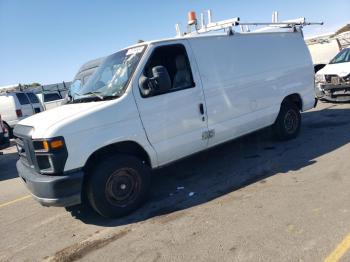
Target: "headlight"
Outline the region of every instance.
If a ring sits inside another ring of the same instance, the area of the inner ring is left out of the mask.
[[[315,82],[318,83],[322,83],[326,82],[325,79],[325,75],[321,74],[316,74],[315,77]]]
[[[34,147],[35,151],[44,152],[49,152],[61,149],[63,149],[65,145],[63,137],[56,137],[56,138],[40,140],[34,140]]]
[[[68,155],[64,139],[63,137],[54,137],[56,138],[44,139],[38,139],[33,141],[34,152],[37,166],[41,174],[49,174],[54,175],[59,174],[63,172],[65,163],[67,159]]]

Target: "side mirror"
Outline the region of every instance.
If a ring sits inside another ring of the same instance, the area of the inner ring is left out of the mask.
[[[153,91],[153,87],[152,87],[150,82],[150,78],[148,78],[142,74],[139,80],[139,86],[142,96],[145,97],[152,95]]]
[[[167,70],[164,66],[156,66],[152,68],[153,80],[154,78],[155,82],[156,92],[160,94],[169,91],[171,88],[171,82],[169,74]]]
[[[141,93],[145,96],[156,95],[160,94],[165,93],[171,88],[171,82],[169,74],[167,70],[164,66],[156,66],[152,68],[152,72],[153,76],[152,78],[148,78],[143,75],[141,76],[139,84],[140,84],[141,89]]]

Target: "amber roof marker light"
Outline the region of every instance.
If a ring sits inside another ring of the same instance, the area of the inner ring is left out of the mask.
[[[197,24],[197,20],[195,11],[189,11],[188,14],[188,25],[195,25]]]

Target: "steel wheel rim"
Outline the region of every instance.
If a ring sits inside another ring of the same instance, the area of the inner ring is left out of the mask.
[[[134,201],[137,197],[140,190],[140,185],[141,183],[136,171],[132,169],[128,168],[124,168],[118,170],[111,174],[107,181],[105,189],[105,194],[107,199],[109,203],[115,206],[121,207],[125,207]]]
[[[286,114],[284,118],[284,123],[285,129],[288,134],[292,134],[295,133],[298,127],[299,121],[297,114],[294,110],[289,110]]]

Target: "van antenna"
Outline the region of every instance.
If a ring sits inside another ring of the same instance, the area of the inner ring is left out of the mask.
[[[272,14],[272,23],[277,23],[278,21],[278,12],[276,11],[275,10]]]

